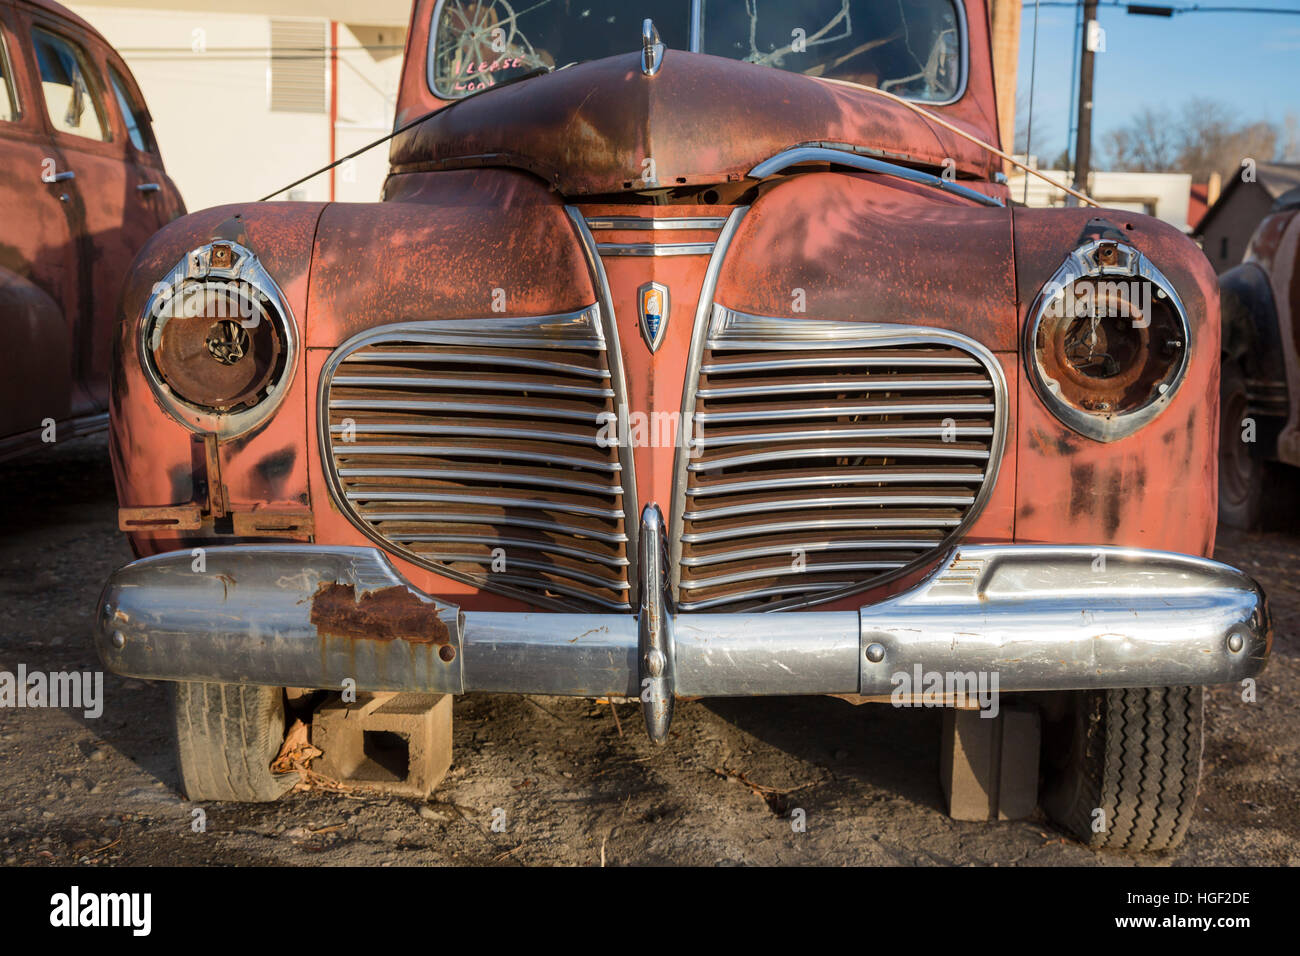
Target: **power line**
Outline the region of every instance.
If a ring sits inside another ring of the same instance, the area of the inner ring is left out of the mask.
[[[1125,8],[1130,13],[1136,15],[1147,15],[1168,17],[1191,13],[1236,13],[1300,15],[1300,8],[1245,7],[1241,6],[1204,6],[1197,4],[1178,6],[1127,3],[1120,0],[1099,0],[1098,7]],[[1041,0],[1040,7],[1076,7],[1081,4],[1075,0]],[[1027,8],[1035,5],[1033,0],[1025,0],[1021,7]]]

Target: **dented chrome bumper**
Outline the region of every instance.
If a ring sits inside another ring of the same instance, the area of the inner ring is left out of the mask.
[[[113,672],[140,678],[332,688],[352,685],[360,691],[484,692],[639,697],[653,737],[666,735],[674,697],[834,694],[890,695],[901,673],[996,673],[999,692],[1221,683],[1252,676],[1264,668],[1273,631],[1263,593],[1250,576],[1216,562],[1182,555],[1120,548],[982,545],[957,547],[921,584],[888,600],[853,611],[766,613],[672,613],[664,580],[662,525],[652,505],[643,517],[640,613],[500,613],[465,611],[413,588],[378,549],[291,545],[207,548],[202,571],[187,550],[134,561],[113,574],[101,598],[96,634],[99,653]]]

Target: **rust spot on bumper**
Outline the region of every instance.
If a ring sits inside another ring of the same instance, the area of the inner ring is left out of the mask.
[[[354,640],[403,641],[415,644],[450,645],[450,636],[446,624],[437,616],[438,605],[422,601],[409,590],[400,586],[383,588],[357,596],[354,585],[323,582],[313,597],[310,621],[321,634]]]

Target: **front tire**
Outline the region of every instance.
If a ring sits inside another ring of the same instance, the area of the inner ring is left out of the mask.
[[[1058,720],[1044,720],[1042,764],[1045,774],[1041,805],[1054,821],[1090,847],[1144,852],[1170,850],[1181,844],[1193,817],[1201,772],[1203,743],[1203,687],[1164,687],[1071,692]]]
[[[1250,412],[1243,370],[1236,363],[1225,363],[1222,368],[1220,387],[1220,419],[1218,503],[1219,521],[1224,525],[1244,530],[1253,530],[1260,525],[1271,471],[1269,464],[1258,452],[1258,444],[1245,441],[1243,435],[1244,422]]]
[[[276,800],[297,782],[297,773],[273,775],[270,768],[285,738],[284,691],[280,688],[230,684],[179,682],[173,684],[173,710],[178,767],[183,790],[190,801],[269,802]]]

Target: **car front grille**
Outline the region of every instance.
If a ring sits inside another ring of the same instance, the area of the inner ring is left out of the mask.
[[[995,358],[969,339],[939,330],[761,318],[715,308],[711,331],[700,356],[694,391],[692,432],[679,507],[678,607],[683,610],[739,611],[810,604],[878,584],[938,558],[937,552],[973,519],[991,487],[1001,449],[1005,385]]]
[[[384,326],[363,334],[335,352],[322,375],[320,412],[326,470],[336,501],[354,523],[379,543],[412,561],[458,579],[558,609],[630,609],[628,514],[631,499],[618,449],[602,439],[603,415],[615,413],[616,385],[611,375],[596,307],[581,313],[530,320],[450,321]]]

